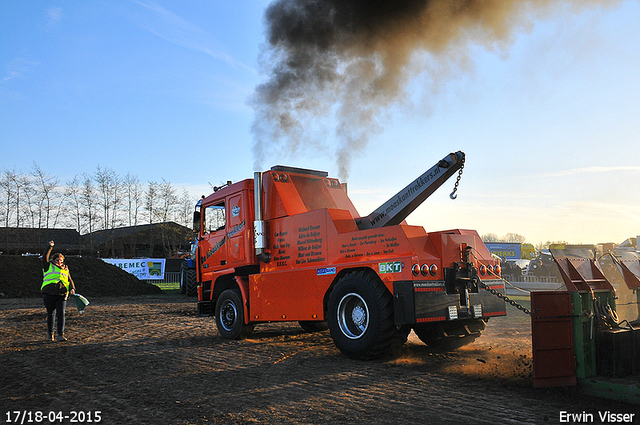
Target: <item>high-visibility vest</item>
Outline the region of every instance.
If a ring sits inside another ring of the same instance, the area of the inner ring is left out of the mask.
[[[70,284],[69,281],[69,271],[67,268],[66,270],[59,267],[52,263],[49,263],[49,267],[47,271],[43,275],[43,282],[41,287],[41,291],[46,285],[52,284],[56,284],[58,282],[62,282],[68,293]]]

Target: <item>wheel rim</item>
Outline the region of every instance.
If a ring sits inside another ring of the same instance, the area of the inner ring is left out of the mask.
[[[367,331],[369,324],[369,312],[367,304],[361,296],[355,293],[348,293],[340,301],[337,311],[337,318],[340,329],[347,338],[353,339],[357,339],[363,336]]]
[[[221,321],[220,325],[227,331],[231,331],[236,321],[238,316],[237,309],[234,303],[228,300],[222,305],[220,312],[220,321]]]

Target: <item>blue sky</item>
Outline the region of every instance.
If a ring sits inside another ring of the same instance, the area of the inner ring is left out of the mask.
[[[471,228],[483,233],[520,233],[533,243],[559,239],[574,243],[620,242],[640,233],[640,5],[638,1],[608,2],[606,6],[575,11],[563,10],[530,20],[531,24],[497,47],[469,46],[468,67],[439,75],[438,86],[423,87],[434,77],[425,71],[408,82],[412,104],[392,105],[377,122],[383,131],[373,134],[365,148],[353,158],[348,179],[350,195],[361,214],[366,215],[449,152],[462,149],[468,156],[456,201],[449,200],[453,178],[408,218],[409,223],[423,225],[426,229]],[[6,1],[0,2],[0,142],[4,148],[0,168],[29,172],[34,160],[41,168],[65,181],[82,172],[93,173],[98,166],[137,175],[142,182],[166,180],[178,188],[186,187],[195,199],[220,182],[250,178],[254,169],[251,127],[255,115],[247,100],[266,76],[257,59],[265,38],[264,13],[270,2],[245,0],[196,2],[168,1]],[[328,130],[325,143],[301,148],[295,156],[270,154],[261,162],[264,169],[276,164],[322,169],[337,177],[335,136]],[[331,130],[332,117],[318,117]]]

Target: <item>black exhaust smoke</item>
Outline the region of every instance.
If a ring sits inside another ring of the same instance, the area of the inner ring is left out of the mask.
[[[404,103],[410,95],[407,91],[408,80],[426,70],[427,79],[422,86],[435,91],[440,84],[461,70],[466,72],[471,68],[470,51],[471,46],[482,46],[489,49],[506,49],[515,33],[531,29],[535,18],[565,9],[579,10],[590,7],[615,4],[620,1],[496,0],[277,0],[270,4],[265,15],[267,39],[259,57],[268,79],[257,87],[250,101],[255,113],[253,126],[255,167],[258,171],[266,154],[295,155],[302,146],[314,145],[326,149],[323,143],[328,128],[334,128],[339,143],[336,153],[340,176],[344,181],[348,176],[352,156],[362,151],[371,135],[382,131],[380,120],[391,105]]]

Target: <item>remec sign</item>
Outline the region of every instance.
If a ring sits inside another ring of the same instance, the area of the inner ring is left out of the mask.
[[[102,260],[108,263],[116,266],[131,274],[135,275],[139,280],[160,280],[164,279],[165,265],[166,260],[164,259],[147,258],[137,259],[113,259],[103,258]]]

